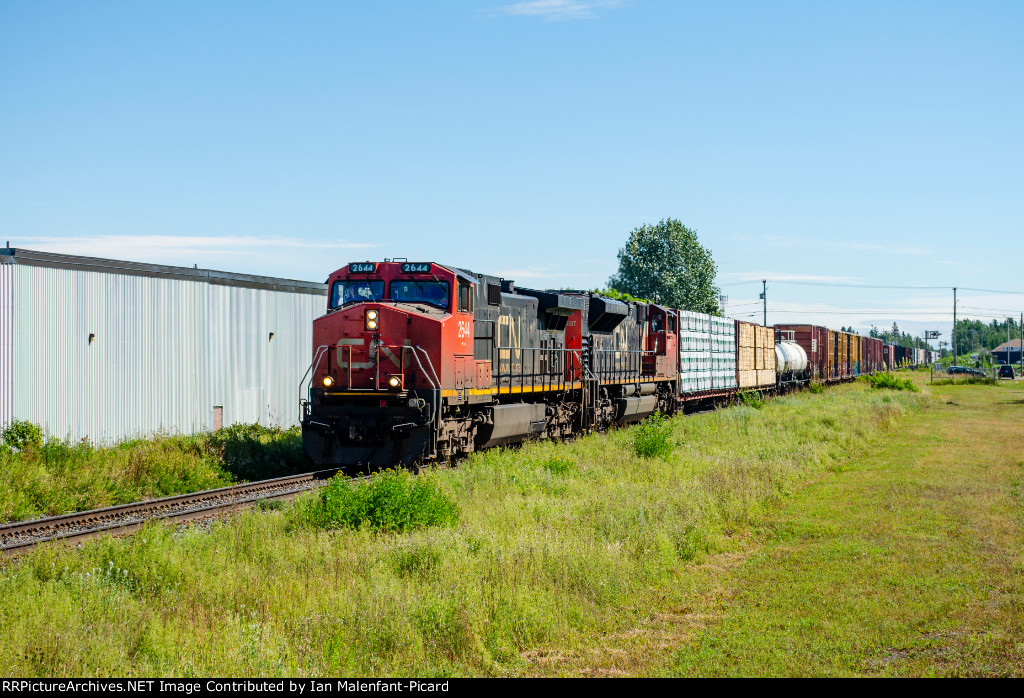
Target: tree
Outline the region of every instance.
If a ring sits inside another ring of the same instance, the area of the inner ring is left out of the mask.
[[[708,249],[699,244],[696,233],[677,220],[668,218],[655,225],[643,225],[632,230],[625,247],[618,251],[619,271],[609,279],[609,286],[617,291],[665,305],[686,310],[720,315],[719,290],[714,284],[717,268]]]

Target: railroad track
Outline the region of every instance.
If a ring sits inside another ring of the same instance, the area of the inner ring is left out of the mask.
[[[37,545],[51,541],[71,545],[102,535],[119,536],[133,532],[149,521],[160,520],[182,522],[215,517],[252,508],[260,501],[269,500],[287,501],[326,482],[329,478],[338,473],[339,469],[328,469],[304,474],[266,480],[81,512],[0,525],[0,555],[11,557],[27,552]],[[688,417],[715,409],[709,408],[684,414]],[[350,478],[355,481],[368,479],[368,476]]]
[[[304,492],[323,484],[339,470],[331,469],[180,495],[117,506],[9,524],[0,526],[0,553],[6,556],[17,556],[44,542],[53,541],[65,544],[76,544],[87,539],[104,535],[119,536],[135,531],[149,521],[162,520],[181,522],[218,516],[251,508],[262,500],[288,501]]]

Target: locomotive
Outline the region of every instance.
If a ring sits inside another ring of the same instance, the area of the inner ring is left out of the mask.
[[[450,458],[482,449],[537,438],[560,438],[643,419],[656,411],[671,413],[677,404],[677,312],[653,303],[617,301],[591,292],[518,289],[512,281],[439,264],[388,260],[350,264],[328,277],[328,313],[314,321],[310,388],[303,404],[302,432],[305,452],[318,466],[370,468],[395,465],[408,466],[424,460]]]
[[[350,263],[328,277],[328,309],[313,325],[313,354],[306,398],[301,402],[304,452],[317,466],[350,470],[413,465],[536,438],[561,439],[643,419],[656,412],[667,414],[727,403],[743,392],[780,393],[814,382],[838,382],[892,367],[896,348],[860,335],[809,325],[779,325],[774,328],[661,306],[652,302],[615,300],[590,291],[528,289],[502,278],[436,263],[395,260]]]

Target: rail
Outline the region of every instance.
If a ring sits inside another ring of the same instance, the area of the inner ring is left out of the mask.
[[[44,542],[55,541],[65,544],[73,544],[102,535],[122,535],[136,530],[151,520],[187,521],[221,515],[250,508],[262,500],[289,500],[304,492],[319,486],[338,472],[336,468],[273,479],[87,511],[21,522],[0,525],[0,552],[7,556],[17,556]]]

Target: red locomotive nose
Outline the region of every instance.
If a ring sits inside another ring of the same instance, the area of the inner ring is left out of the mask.
[[[414,323],[409,312],[381,303],[364,303],[340,310],[317,320],[314,327],[314,342],[323,355],[316,371],[319,375],[319,384],[329,391],[377,391],[400,392],[411,386],[411,370],[415,363],[413,344],[409,333]]]

